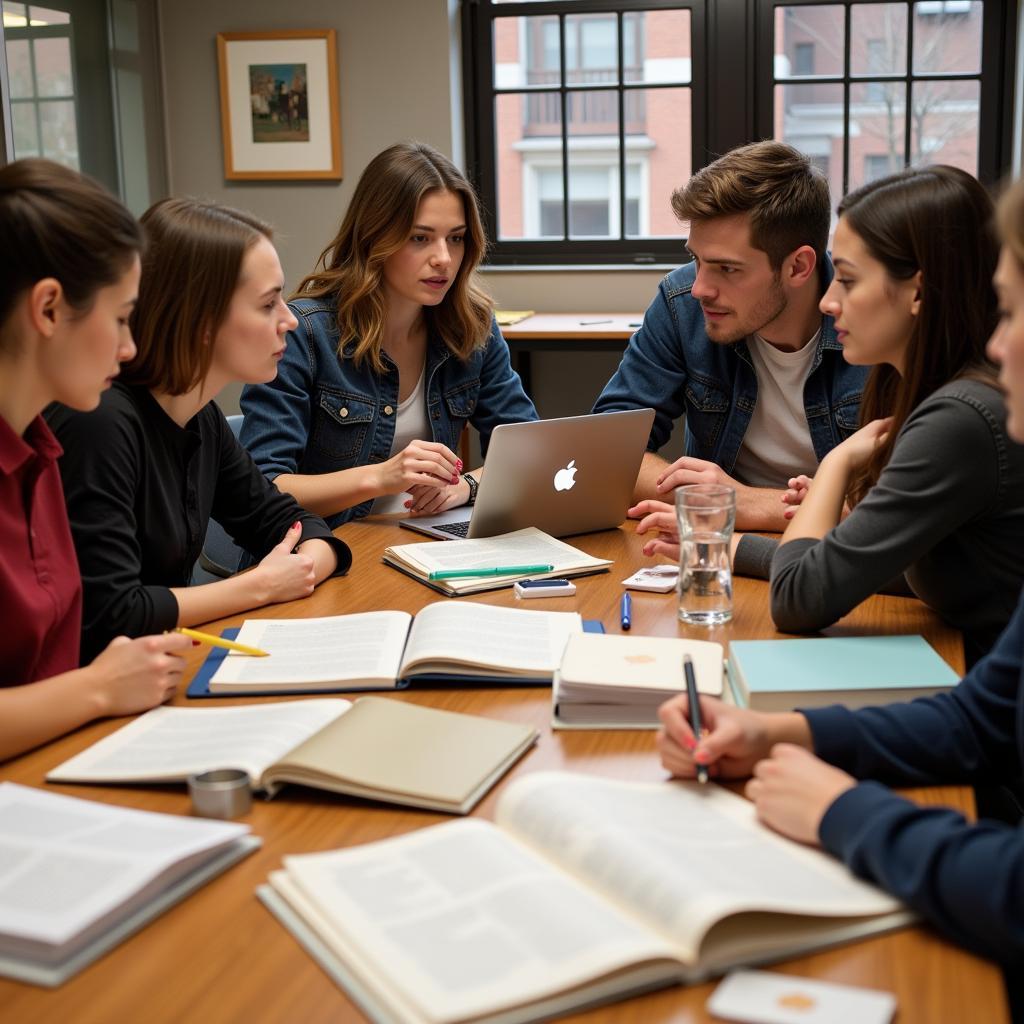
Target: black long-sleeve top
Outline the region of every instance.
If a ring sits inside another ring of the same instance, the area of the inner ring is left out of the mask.
[[[337,574],[346,572],[352,562],[349,547],[334,537],[324,521],[303,508],[268,482],[236,439],[219,408],[211,401],[183,427],[172,421],[148,390],[115,382],[95,412],[81,413],[53,405],[45,415],[65,450],[59,462],[84,589],[82,661],[87,664],[116,635],[141,636],[176,627],[179,608],[170,588],[187,586],[212,515],[237,543],[261,559],[297,520],[303,524],[301,541],[319,537],[333,546],[338,558]]]

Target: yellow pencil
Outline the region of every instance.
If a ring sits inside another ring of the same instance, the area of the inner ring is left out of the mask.
[[[256,657],[264,657],[269,656],[269,652],[220,637],[189,628],[180,627],[175,631],[195,640],[217,647]]]

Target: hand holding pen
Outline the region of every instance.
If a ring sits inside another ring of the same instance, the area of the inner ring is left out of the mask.
[[[776,743],[792,743],[811,749],[813,745],[807,720],[800,712],[764,713],[738,708],[713,697],[699,695],[696,702],[699,706],[703,735],[695,733],[689,712],[690,700],[687,693],[680,693],[666,701],[658,710],[662,726],[657,738],[657,745],[663,766],[673,775],[682,778],[695,778],[699,766],[709,770],[717,779],[744,779],[750,777],[757,762],[768,756]]]
[[[683,655],[683,666],[687,690],[688,706],[691,730],[698,744],[703,736],[701,709],[692,657],[688,654]],[[708,770],[706,764],[696,761],[696,776],[699,783],[704,784],[708,782]]]

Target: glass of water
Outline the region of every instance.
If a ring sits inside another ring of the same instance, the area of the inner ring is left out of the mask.
[[[676,513],[680,543],[680,568],[678,598],[678,617],[683,622],[696,625],[713,626],[728,622],[732,616],[732,583],[730,546],[735,520],[735,490],[729,486],[710,484],[698,484],[678,487],[675,492]]]

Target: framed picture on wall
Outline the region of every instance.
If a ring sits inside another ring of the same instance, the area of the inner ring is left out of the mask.
[[[342,174],[336,34],[334,29],[316,29],[217,34],[217,41],[225,178],[234,180],[301,179],[341,179]]]

